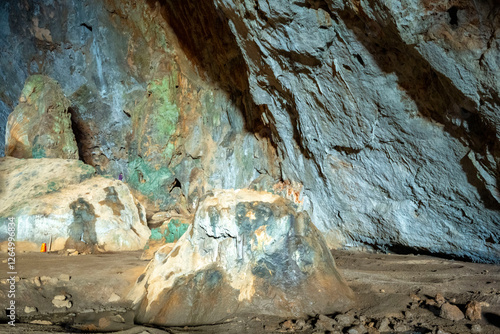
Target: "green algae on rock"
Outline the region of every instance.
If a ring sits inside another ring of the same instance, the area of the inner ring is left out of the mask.
[[[70,104],[69,100],[65,97],[60,86],[54,79],[41,75],[33,75],[27,79],[19,100],[19,104],[9,116],[7,128],[5,155],[20,158],[53,158],[78,159],[78,149],[74,135],[72,131],[71,116],[68,111]]]

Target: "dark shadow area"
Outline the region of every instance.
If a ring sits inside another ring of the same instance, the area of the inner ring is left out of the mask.
[[[79,160],[80,160],[87,163],[84,159],[84,151],[88,149],[84,144],[85,140],[83,131],[81,130],[82,124],[83,123],[77,112],[76,112],[74,108],[70,107],[68,111],[71,115],[71,125],[73,133],[74,134],[78,149],[78,154]]]
[[[451,7],[451,8],[447,10],[448,13],[450,18],[450,22],[449,20],[450,25],[457,26],[458,26],[458,14],[457,16],[458,11],[458,7],[454,6]]]
[[[448,260],[452,260],[468,262],[474,262],[473,260],[467,257],[454,255],[443,253],[436,252],[432,252],[426,249],[420,248],[410,247],[402,245],[386,245],[385,251],[389,251],[390,252],[401,255],[407,255],[416,254],[435,257],[444,259]],[[376,248],[378,246],[372,246]]]
[[[497,327],[500,328],[500,315],[493,313],[484,313],[483,315],[486,321],[492,325]]]

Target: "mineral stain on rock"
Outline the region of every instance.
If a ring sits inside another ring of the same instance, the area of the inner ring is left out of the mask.
[[[304,212],[297,212],[291,202],[269,193],[246,190],[232,191],[218,191],[201,201],[189,233],[183,235],[173,249],[166,246],[159,249],[146,271],[142,280],[138,282],[131,294],[137,309],[136,322],[163,325],[195,325],[220,322],[230,317],[247,314],[263,314],[279,316],[303,316],[311,314],[344,310],[353,303],[353,294],[336,270],[335,263],[321,235]]]
[[[123,204],[120,200],[115,188],[113,187],[108,187],[104,188],[104,190],[106,192],[106,196],[105,200],[99,202],[99,204],[108,206],[113,210],[113,214],[119,216],[121,215],[121,211],[125,209],[124,205]]]
[[[80,197],[79,199],[71,203],[70,207],[73,212],[73,221],[69,227],[68,232],[69,238],[76,242],[80,241],[90,245],[97,245],[98,241],[95,227],[96,217],[93,206]]]

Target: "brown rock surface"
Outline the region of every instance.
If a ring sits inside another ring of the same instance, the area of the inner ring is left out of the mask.
[[[450,320],[457,321],[464,319],[464,315],[460,309],[455,305],[449,304],[450,303],[445,303],[441,306],[440,315],[442,318]]]
[[[481,303],[477,301],[471,301],[466,305],[465,316],[466,318],[473,321],[477,320],[481,320],[482,316],[481,314],[482,306],[481,308]]]

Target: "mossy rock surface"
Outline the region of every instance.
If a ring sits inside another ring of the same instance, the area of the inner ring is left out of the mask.
[[[33,75],[27,79],[17,106],[8,117],[5,154],[17,158],[51,158],[78,159],[78,148],[72,128],[71,115],[68,111],[71,102],[65,97],[59,84],[52,78],[41,75]]]

